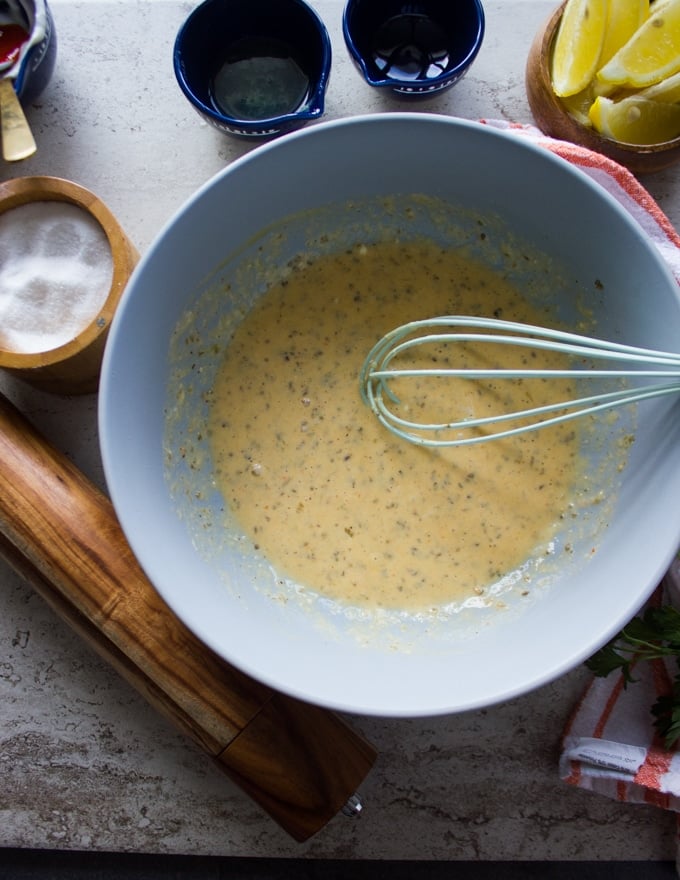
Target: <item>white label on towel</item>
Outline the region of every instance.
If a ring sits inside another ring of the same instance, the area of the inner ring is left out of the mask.
[[[571,760],[578,760],[592,765],[633,775],[638,771],[645,759],[647,750],[643,747],[620,743],[596,738],[584,738],[578,740],[576,744],[570,749],[567,755]]]

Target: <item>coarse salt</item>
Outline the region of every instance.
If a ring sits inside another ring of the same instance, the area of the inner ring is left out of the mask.
[[[83,209],[69,202],[55,201],[42,201],[22,205],[0,214],[0,347],[18,353],[32,353],[50,351],[72,340],[96,318],[108,295],[113,277],[113,259],[109,242],[101,225]]]

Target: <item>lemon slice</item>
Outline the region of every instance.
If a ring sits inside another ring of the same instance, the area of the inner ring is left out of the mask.
[[[639,95],[649,99],[671,103],[676,103],[680,102],[680,72],[661,80],[661,81],[638,92]]]
[[[680,136],[680,105],[656,101],[636,95],[614,101],[601,95],[597,97],[590,109],[589,117],[595,129],[607,138],[623,143],[638,145],[649,145],[663,143]]]
[[[650,12],[650,5],[649,0],[610,0],[604,40],[599,61],[602,66],[614,56],[631,38],[638,29],[649,16]]]
[[[596,73],[604,40],[607,17],[607,0],[567,0],[560,22],[554,45],[551,72],[554,92],[559,98],[574,95],[585,89]]]
[[[602,83],[616,85],[625,85],[641,88],[654,84],[680,70],[680,0],[668,0],[661,8],[651,14],[630,39],[597,73],[597,78]]]
[[[591,126],[591,122],[589,118],[589,110],[596,96],[591,83],[584,90],[575,94],[560,99],[562,104],[572,118],[582,125],[589,127]]]

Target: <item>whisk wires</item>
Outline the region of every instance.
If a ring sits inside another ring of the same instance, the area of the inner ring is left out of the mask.
[[[680,392],[680,355],[612,342],[554,329],[497,319],[462,316],[445,316],[403,324],[385,335],[367,355],[360,374],[361,396],[383,425],[395,435],[418,445],[437,447],[470,445],[504,437],[511,437],[608,409]],[[641,376],[650,379],[671,379],[675,381],[626,387],[486,416],[457,418],[444,422],[413,421],[395,412],[400,402],[390,383],[398,379],[458,378],[468,380],[579,379],[607,378],[622,380]],[[504,368],[398,366],[396,360],[426,346],[454,346],[468,343],[513,346],[538,351],[556,352],[567,356],[580,366],[561,369],[545,369],[538,367]],[[592,366],[601,361],[616,361],[618,366],[611,368]],[[518,420],[521,424],[503,427]],[[486,428],[498,429],[481,433]]]

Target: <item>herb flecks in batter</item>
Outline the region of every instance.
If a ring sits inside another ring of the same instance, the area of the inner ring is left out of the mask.
[[[376,607],[419,609],[487,595],[489,585],[522,564],[536,549],[543,554],[568,506],[578,467],[578,438],[572,426],[546,430],[506,441],[453,450],[427,450],[391,437],[361,401],[357,379],[364,357],[379,336],[406,321],[443,314],[501,314],[504,318],[541,324],[549,323],[549,315],[530,307],[505,279],[456,251],[443,249],[427,240],[360,246],[335,255],[293,261],[285,281],[272,287],[245,318],[227,348],[211,402],[211,441],[219,485],[243,530],[283,575],[343,602]],[[507,383],[491,390],[476,387],[455,392],[470,410],[498,408],[499,398],[513,405],[537,405],[550,390],[530,383]],[[431,382],[418,393],[422,412],[451,412],[450,388],[437,391]],[[445,352],[429,352],[427,358],[446,359]]]

